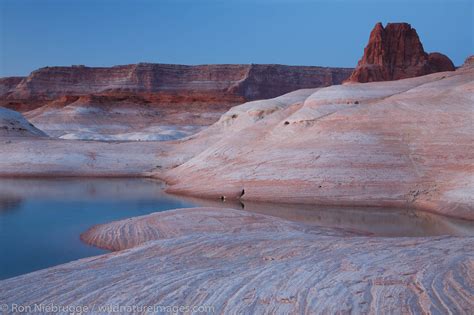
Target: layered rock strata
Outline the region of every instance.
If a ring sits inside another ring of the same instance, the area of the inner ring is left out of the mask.
[[[338,84],[348,77],[352,69],[342,68],[331,68],[300,66],[266,65],[206,65],[194,66],[140,63],[131,65],[108,67],[87,67],[83,66],[63,67],[46,67],[35,71],[2,94],[2,100],[51,100],[66,95],[113,94],[121,95],[142,94],[148,101],[159,101],[163,103],[202,101],[209,102],[234,102],[274,97],[301,88],[324,86]]]
[[[24,79],[26,79],[23,77],[3,77],[5,78],[0,78],[0,95],[2,96],[6,94],[11,90],[12,90]]]
[[[83,238],[103,247],[126,250],[80,260],[13,278],[0,281],[0,303],[5,304],[31,305],[38,304],[88,307],[98,313],[97,308],[118,305],[124,307],[169,306],[210,307],[204,312],[215,313],[253,313],[264,314],[287,313],[358,313],[365,314],[388,313],[418,314],[425,313],[445,313],[468,314],[474,307],[471,289],[474,285],[471,275],[473,271],[473,238],[439,237],[417,238],[380,238],[351,236],[344,232],[307,226],[275,218],[235,210],[215,208],[196,208],[170,211],[99,226],[86,233]]]
[[[440,53],[425,53],[423,47],[416,31],[410,24],[404,23],[388,23],[384,29],[381,23],[377,23],[372,31],[363,56],[348,80],[350,82],[367,82],[396,80],[424,75],[436,72],[449,71],[455,70],[453,63],[448,57]]]
[[[150,176],[151,172],[166,166],[173,165],[174,158],[170,157],[168,162],[165,156],[169,150],[169,145],[162,142],[141,142],[137,141],[129,142],[115,142],[64,140],[45,137],[3,137],[0,133],[0,177],[49,177],[72,176],[115,177],[145,177]],[[157,155],[164,157],[157,161]]]
[[[467,219],[474,219],[473,183],[474,171],[472,108],[474,87],[473,70],[467,68],[452,72],[438,73],[416,78],[395,81],[333,86],[326,88],[296,91],[271,100],[249,102],[231,109],[213,126],[179,143],[171,154],[185,162],[167,172],[156,174],[171,184],[169,192],[216,198],[251,200],[271,200],[276,202],[343,205],[412,207]]]
[[[158,64],[136,64],[132,65],[109,67],[87,67],[83,66],[63,67],[47,67],[35,71],[25,78],[6,78],[0,80],[0,105],[22,112],[33,123],[53,137],[70,139],[111,140],[169,140],[183,137],[196,132],[218,120],[221,114],[233,106],[250,100],[274,97],[300,88],[324,86],[340,83],[349,76],[351,69],[276,65],[207,65],[193,66]]]

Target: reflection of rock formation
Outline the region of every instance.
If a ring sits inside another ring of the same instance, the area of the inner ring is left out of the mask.
[[[455,69],[453,64],[447,56],[439,53],[434,53],[426,54],[417,34],[416,30],[406,23],[388,23],[385,28],[379,22],[371,32],[368,45],[366,47],[362,58],[348,80],[354,82],[365,82],[395,80],[419,76],[436,72],[451,71]]]
[[[312,228],[295,223],[261,215],[229,209],[222,209],[225,215],[218,212],[219,208],[191,208],[187,209],[170,210],[165,212],[159,212],[146,215],[94,226],[89,229],[81,235],[81,239],[87,243],[105,249],[117,251],[130,248],[152,240],[165,239],[196,233],[214,233],[218,234],[229,233],[249,233],[257,231],[261,233],[269,233],[277,231],[305,231]],[[352,233],[321,228],[328,235],[352,235]],[[185,214],[186,218],[179,219]]]
[[[71,177],[67,178],[17,178],[13,179],[7,178],[0,180],[0,196],[18,196],[18,199],[69,200],[120,200],[124,201],[131,200],[155,200],[163,196],[163,183],[152,179],[134,178],[78,178]]]
[[[346,207],[275,203],[234,200],[219,201],[210,199],[202,199],[190,197],[183,197],[183,199],[204,207],[227,207],[239,210],[243,208],[247,211],[271,216],[315,226],[337,228],[363,235],[390,237],[417,237],[441,235],[474,236],[474,221],[462,220],[433,214],[425,212],[406,209],[367,207]]]
[[[0,212],[4,213],[14,211],[19,209],[21,205],[22,201],[22,199],[17,197],[8,196],[4,196],[0,195]]]

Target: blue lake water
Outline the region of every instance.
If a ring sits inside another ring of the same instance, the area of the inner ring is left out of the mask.
[[[0,179],[0,280],[86,257],[108,252],[85,244],[80,239],[80,234],[94,225],[155,212],[185,207],[208,206],[230,207],[279,217],[307,224],[342,228],[367,235],[386,236],[469,235],[474,235],[474,226],[472,222],[446,218],[404,209],[321,207],[311,206],[244,202],[246,204],[204,200],[172,196],[163,192],[164,185],[158,181],[147,179],[113,179],[56,178],[52,179]]]
[[[93,225],[164,210],[194,206],[193,203],[183,201],[162,193],[162,183],[153,181],[136,179],[0,179],[0,279],[6,278],[74,260],[80,258],[105,253],[106,251],[84,244],[79,238],[80,234]]]

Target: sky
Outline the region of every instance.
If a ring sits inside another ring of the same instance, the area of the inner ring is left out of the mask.
[[[46,66],[66,66],[70,65],[105,66],[143,62],[190,64],[239,63],[273,63],[299,65],[354,67],[362,54],[371,30],[376,22],[408,22],[416,29],[427,52],[439,51],[449,56],[456,65],[461,65],[468,55],[473,54],[473,18],[474,0],[314,0],[255,0],[129,0],[0,0],[0,77],[6,76],[25,75],[38,68]]]

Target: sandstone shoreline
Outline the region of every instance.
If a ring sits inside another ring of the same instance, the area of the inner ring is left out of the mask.
[[[200,133],[178,142],[171,154],[188,156],[185,162],[176,167],[157,172],[157,176],[170,184],[167,192],[218,199],[219,198],[293,203],[362,206],[407,207],[470,220],[474,220],[473,167],[474,163],[472,112],[474,82],[473,78],[474,68],[465,67],[456,71],[436,73],[420,77],[395,81],[333,86],[326,88],[298,91],[270,100],[251,102],[232,108],[215,124]]]
[[[6,280],[0,281],[1,303],[28,305],[39,303],[52,303],[58,305],[182,305],[211,305],[216,313],[236,312],[269,314],[274,313],[374,313],[378,312],[411,314],[428,313],[448,313],[467,314],[474,307],[472,298],[474,237],[383,238],[356,236],[348,232],[305,225],[259,214],[252,214],[244,211],[214,208],[177,209],[93,227],[82,238],[95,245],[120,251],[95,257],[87,258]]]
[[[45,137],[0,137],[0,176],[121,176],[156,177],[168,183],[168,192],[178,194],[203,197],[218,200],[223,197],[228,200],[270,201],[284,203],[355,206],[398,207],[412,208],[457,218],[474,220],[473,201],[473,167],[472,140],[473,68],[468,66],[455,71],[437,73],[420,77],[395,81],[344,85],[322,88],[298,90],[273,99],[249,102],[233,108],[223,115],[217,123],[198,133],[178,141],[117,142],[61,140]]]

